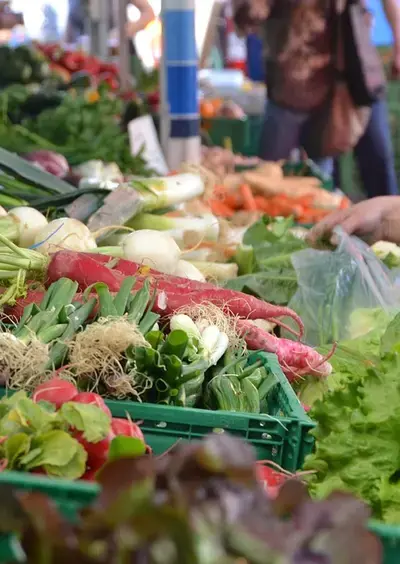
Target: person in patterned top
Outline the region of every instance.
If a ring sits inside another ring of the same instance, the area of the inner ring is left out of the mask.
[[[334,20],[338,3],[350,0],[235,0],[236,15],[235,21],[239,29],[246,33],[259,29],[264,37],[267,75],[268,100],[260,146],[259,156],[266,160],[275,161],[288,158],[293,150],[307,145],[307,127],[314,115],[326,102],[332,91],[335,74],[333,63],[334,37]],[[397,194],[397,185],[385,97],[383,91],[380,99],[373,104],[369,123],[355,150],[364,187],[369,197],[392,194]],[[400,74],[400,0],[381,0],[393,32],[394,44],[393,74],[396,79]],[[326,173],[333,173],[333,159],[325,158],[317,162]],[[370,14],[366,8],[365,0],[352,0],[361,4],[365,11],[365,17],[370,19]]]

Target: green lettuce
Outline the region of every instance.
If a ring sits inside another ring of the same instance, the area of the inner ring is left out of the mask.
[[[377,351],[365,349],[364,354],[357,351],[354,355],[354,362],[340,362],[335,366],[341,370],[337,374],[338,382],[322,399],[316,401],[310,415],[318,425],[313,432],[316,439],[316,448],[314,453],[307,458],[304,469],[316,472],[311,479],[312,493],[319,498],[324,497],[336,489],[351,491],[368,502],[375,517],[388,523],[396,524],[400,523],[400,443],[399,439],[400,425],[400,313],[390,323],[381,337]]]

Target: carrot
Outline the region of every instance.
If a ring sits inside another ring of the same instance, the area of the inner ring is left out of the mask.
[[[266,213],[269,213],[271,205],[271,200],[263,196],[258,195],[253,197],[256,204],[258,210],[262,211]]]
[[[234,210],[228,206],[223,202],[215,199],[211,199],[208,203],[213,214],[220,217],[230,218],[235,214]]]
[[[227,195],[223,201],[226,205],[235,210],[241,209],[243,204],[240,194],[234,193],[229,193],[231,194],[227,194]]]
[[[190,304],[198,304],[204,302],[212,303],[230,315],[253,319],[273,319],[281,317],[289,317],[297,322],[301,334],[303,330],[303,325],[299,316],[293,311],[286,307],[273,305],[246,294],[232,290],[221,288],[208,283],[189,280],[151,270],[148,276],[136,275],[141,266],[130,261],[120,259],[116,261],[111,257],[68,251],[60,251],[52,255],[48,268],[46,286],[62,277],[66,277],[77,282],[80,289],[84,290],[96,283],[103,282],[108,285],[110,292],[117,292],[126,276],[136,274],[135,292],[142,287],[146,280],[150,280],[152,288],[156,294],[154,309],[157,313],[168,316],[184,306]]]
[[[242,184],[239,189],[241,195],[243,200],[243,209],[247,211],[257,211],[257,205],[255,201],[254,202],[254,197],[251,189],[249,185],[247,184]]]
[[[236,326],[239,330],[246,341],[247,345],[250,350],[258,350],[275,353],[284,372],[290,381],[305,375],[315,375],[321,377],[326,377],[332,372],[332,365],[327,361],[329,357],[324,357],[314,349],[300,342],[292,341],[287,339],[279,338],[261,329],[250,322],[245,320],[238,320]]]

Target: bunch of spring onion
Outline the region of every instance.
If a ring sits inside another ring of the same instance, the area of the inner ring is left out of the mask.
[[[166,335],[158,330],[153,330],[145,336],[151,347],[132,347],[127,351],[128,365],[134,366],[137,372],[136,381],[143,388],[142,397],[144,401],[187,407],[195,407],[201,400],[206,371],[217,363],[225,352],[229,344],[228,336],[213,325],[209,325],[201,331],[188,315],[179,314],[172,317],[170,321],[170,333]]]
[[[70,280],[63,278],[52,284],[46,292],[42,301],[39,306],[33,303],[26,307],[18,325],[10,331],[5,328],[0,334],[0,364],[3,370],[2,375],[2,383],[12,388],[33,388],[37,383],[37,379],[47,372],[51,372],[62,365],[68,353],[68,343],[87,320],[92,312],[96,302],[94,298],[77,301],[76,296],[78,285]]]

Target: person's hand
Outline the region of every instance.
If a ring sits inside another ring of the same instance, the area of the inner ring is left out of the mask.
[[[400,242],[400,196],[385,196],[375,198],[361,202],[345,210],[336,211],[329,215],[312,228],[308,236],[309,242],[314,245],[318,245],[318,241],[325,238],[330,237],[331,243],[336,244],[336,239],[332,233],[335,227],[339,226],[349,235],[356,235],[363,239],[370,244],[382,240],[394,242]]]

